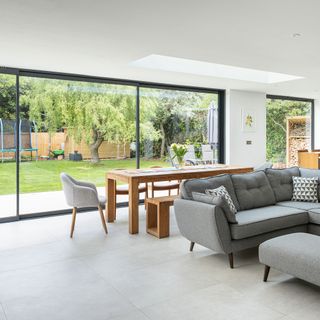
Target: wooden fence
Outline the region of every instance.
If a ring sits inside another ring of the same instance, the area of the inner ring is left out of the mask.
[[[89,159],[91,158],[89,146],[83,141],[79,143],[76,143],[73,138],[69,137],[66,132],[62,132],[51,134],[44,132],[35,134],[33,132],[31,137],[32,141],[32,145],[34,148],[38,145],[38,154],[39,158],[42,156],[47,156],[50,154],[50,150],[65,149],[65,158],[68,159],[69,157],[69,153],[73,153],[75,150],[82,154],[83,159]],[[124,158],[130,158],[130,144],[119,144],[103,141],[99,149],[99,155],[101,159]],[[5,153],[5,158],[14,158],[14,153]],[[22,152],[21,155],[28,157],[30,156],[30,152]],[[33,152],[33,157],[35,157],[35,152]]]

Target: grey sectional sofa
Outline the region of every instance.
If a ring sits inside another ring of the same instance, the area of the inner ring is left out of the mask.
[[[191,242],[190,250],[192,250],[195,242],[217,252],[228,254],[230,266],[233,269],[233,253],[238,251],[257,246],[266,240],[282,235],[297,232],[308,232],[313,234],[320,235],[320,203],[302,202],[291,201],[293,192],[292,176],[311,177],[320,177],[320,170],[315,170],[294,167],[286,169],[268,169],[245,174],[222,175],[208,178],[187,180],[182,183],[180,198],[174,201],[174,206],[177,223],[181,234]],[[222,185],[226,187],[237,209],[236,217],[237,223],[230,223],[222,208],[218,206],[193,200],[192,192],[204,193],[206,189],[216,188]]]

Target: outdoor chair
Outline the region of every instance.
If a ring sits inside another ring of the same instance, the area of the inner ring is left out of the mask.
[[[202,159],[202,160],[204,163],[213,164],[214,162],[214,153],[211,145],[207,144],[208,145],[201,145]]]
[[[60,176],[66,201],[69,206],[73,207],[72,216],[72,221],[71,226],[70,237],[72,239],[75,225],[77,209],[80,208],[91,208],[95,207],[98,208],[105,233],[108,233],[105,218],[102,209],[106,202],[105,196],[99,196],[95,185],[91,183],[87,182],[78,181],[73,178],[69,175],[65,173],[61,173]]]
[[[186,164],[195,165],[199,163],[199,161],[200,160],[196,159],[195,150],[193,145],[189,145],[187,146],[188,150],[184,157],[184,161]],[[168,147],[168,153],[172,166],[175,167],[179,164],[178,163],[175,156],[174,157],[174,153],[171,147]]]
[[[194,165],[198,164],[199,161],[196,156],[195,151],[194,145],[187,145],[187,148],[188,150],[184,157],[184,159],[185,163],[189,164]]]

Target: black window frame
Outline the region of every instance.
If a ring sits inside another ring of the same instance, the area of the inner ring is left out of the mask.
[[[218,117],[219,133],[218,131],[219,144],[218,148],[219,162],[224,164],[225,158],[225,90],[221,89],[171,84],[124,79],[113,78],[96,76],[70,73],[17,68],[6,67],[0,66],[0,74],[11,74],[16,76],[16,120],[19,124],[20,116],[20,107],[19,102],[20,92],[19,83],[20,77],[26,77],[52,79],[56,80],[77,81],[96,83],[100,83],[131,86],[136,88],[136,168],[140,167],[140,138],[140,88],[149,88],[182,91],[218,94],[218,108],[219,112]],[[19,182],[20,175],[19,160],[18,156],[16,156],[16,216],[4,218],[0,218],[0,223],[40,217],[66,214],[70,214],[72,209],[41,212],[20,215],[20,208],[19,199],[20,195]],[[118,203],[117,207],[123,207],[128,205],[128,203]],[[19,141],[16,141],[18,148],[16,155],[19,155]],[[17,139],[19,139],[19,134],[17,134]],[[88,209],[84,209],[83,211],[88,211]],[[20,128],[18,124],[16,128]]]
[[[313,151],[314,148],[314,144],[315,128],[314,124],[315,120],[314,115],[315,114],[314,107],[315,104],[314,99],[297,97],[290,96],[286,96],[278,95],[267,94],[266,97],[266,99],[282,100],[292,101],[296,101],[307,102],[311,103],[310,118],[311,116],[311,137],[310,146]]]

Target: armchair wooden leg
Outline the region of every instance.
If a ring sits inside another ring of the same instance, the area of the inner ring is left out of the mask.
[[[231,269],[235,268],[234,267],[234,260],[233,253],[229,253],[228,255],[229,259],[229,264]]]
[[[268,277],[270,269],[270,266],[265,265],[264,275],[263,280],[265,282],[267,282]]]
[[[195,244],[195,242],[191,242],[190,245],[190,252],[192,252]]]
[[[98,208],[100,214],[102,225],[106,234],[108,233],[108,232],[105,219],[102,208],[101,207],[100,205]]]
[[[71,225],[70,238],[74,237],[73,236],[76,219],[76,215],[77,209],[76,207],[73,207],[72,216],[72,221]]]

